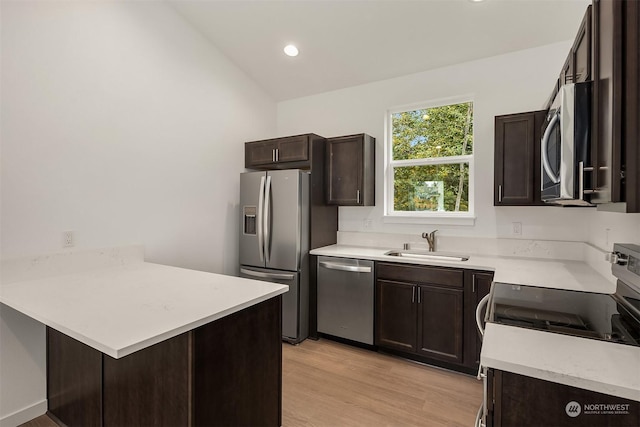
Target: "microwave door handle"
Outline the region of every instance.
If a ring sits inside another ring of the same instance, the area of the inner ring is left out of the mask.
[[[264,211],[264,247],[265,259],[268,264],[270,257],[270,245],[271,241],[270,218],[271,189],[271,176],[267,174],[266,182]]]
[[[548,125],[542,138],[541,145],[541,153],[543,168],[549,178],[556,184],[560,182],[559,176],[556,176],[552,171],[547,152],[547,148],[552,129],[559,120],[559,112],[556,112]]]
[[[264,262],[264,243],[263,226],[264,204],[265,178],[263,175],[260,182],[259,197],[258,207],[257,224],[258,250],[259,248],[260,263]]]

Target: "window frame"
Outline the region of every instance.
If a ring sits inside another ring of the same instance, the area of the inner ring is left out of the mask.
[[[474,97],[470,95],[439,99],[395,107],[387,110],[385,118],[384,165],[384,222],[413,223],[446,224],[473,225],[475,221],[475,209],[474,186],[475,169],[474,162],[476,149],[475,128],[475,121],[476,113]],[[392,115],[399,113],[469,102],[474,103],[474,123],[472,134],[474,143],[472,153],[464,156],[434,157],[421,159],[393,160],[392,133]],[[458,212],[410,211],[395,211],[394,206],[394,171],[396,167],[409,166],[426,166],[442,164],[460,164],[468,162],[468,211]]]

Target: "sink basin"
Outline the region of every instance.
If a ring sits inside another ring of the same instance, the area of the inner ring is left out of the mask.
[[[434,252],[423,251],[415,250],[392,250],[385,253],[385,255],[418,259],[440,261],[458,261],[460,262],[469,260],[469,256],[462,255],[458,255]]]

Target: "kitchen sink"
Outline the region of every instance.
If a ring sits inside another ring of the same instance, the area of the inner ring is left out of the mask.
[[[463,255],[452,254],[433,252],[424,251],[416,250],[392,250],[385,253],[384,255],[399,257],[402,257],[418,259],[440,261],[457,261],[461,262],[469,260],[469,256]]]

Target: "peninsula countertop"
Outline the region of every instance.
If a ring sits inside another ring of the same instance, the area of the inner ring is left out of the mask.
[[[9,283],[0,286],[0,302],[32,318],[112,357],[119,358],[287,292],[288,286],[278,284],[162,265],[140,261],[75,273]]]

